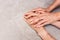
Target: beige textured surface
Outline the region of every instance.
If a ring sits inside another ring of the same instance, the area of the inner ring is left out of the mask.
[[[28,11],[34,8],[41,7],[46,7],[51,3],[53,3],[51,1],[53,0],[0,0],[0,40],[41,40],[40,37],[38,37],[34,30],[31,29],[22,18],[23,18],[23,14]],[[58,40],[60,40],[60,30],[58,30],[58,29],[51,26],[49,26],[46,28],[48,31],[49,32]]]

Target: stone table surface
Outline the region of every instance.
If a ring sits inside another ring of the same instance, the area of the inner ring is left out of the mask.
[[[41,7],[46,8],[47,7],[52,3],[53,3],[54,0],[0,0],[0,40],[40,40],[42,39],[38,36],[37,35],[33,29],[31,29],[23,19],[23,17],[24,13],[25,13],[30,10],[34,8]],[[46,30],[58,40],[60,40],[60,30],[51,25],[48,25],[46,28]],[[54,10],[55,12],[60,10],[60,8],[56,8],[58,9]]]

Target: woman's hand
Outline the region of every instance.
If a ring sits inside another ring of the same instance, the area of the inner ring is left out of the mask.
[[[43,26],[48,24],[50,24],[58,20],[58,17],[55,15],[51,13],[47,13],[47,12],[41,12],[43,14],[45,13],[46,15],[39,16],[40,22],[39,23],[40,26]],[[47,14],[46,13],[47,13]]]
[[[44,27],[39,25],[40,21],[39,17],[40,15],[38,14],[41,14],[41,16],[45,16],[49,14],[44,14],[40,13],[40,12],[39,10],[37,14],[36,10],[35,9],[35,11],[31,11],[24,15],[25,21],[29,24],[32,29],[34,29],[43,40],[55,40],[55,38],[50,35],[45,29]],[[43,11],[42,10],[42,12],[43,12]],[[31,24],[32,23],[34,24]],[[39,27],[39,28],[38,29],[38,27]]]

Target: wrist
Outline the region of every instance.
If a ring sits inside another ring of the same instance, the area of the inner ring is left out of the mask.
[[[44,40],[57,40],[49,34],[46,30],[42,30],[44,31],[41,31],[38,35]]]
[[[46,30],[42,27],[39,31],[38,34],[42,39],[45,39],[45,36],[48,34]]]
[[[45,28],[44,27],[40,27],[39,31],[38,29],[38,34],[44,32],[45,32]]]
[[[47,34],[48,34],[45,30],[41,30],[38,34],[40,37],[44,39]]]
[[[53,38],[42,26],[42,28],[38,33],[39,36],[44,40],[55,40],[54,36]]]

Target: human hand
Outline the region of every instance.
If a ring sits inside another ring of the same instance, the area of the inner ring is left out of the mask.
[[[45,28],[42,26],[39,25],[40,22],[39,15],[40,13],[37,14],[31,11],[24,15],[25,21],[30,25],[31,28],[34,29],[37,33],[43,40],[55,40],[55,38],[51,36],[50,34],[45,30]],[[32,21],[34,24],[31,24]],[[45,16],[47,16],[44,14]],[[34,23],[35,22],[35,23]],[[39,28],[38,28],[39,27]]]
[[[41,25],[39,26],[45,26],[43,25],[51,24],[55,22],[60,18],[56,17],[58,16],[51,13],[45,12],[41,12],[42,14],[47,13],[49,14],[41,16],[38,18],[41,20],[39,24]]]
[[[44,30],[44,27],[36,28],[36,27],[40,25],[38,25],[39,21],[39,15],[38,13],[37,15],[37,9],[33,10],[31,10],[31,11],[26,13],[24,16],[25,21],[29,24],[32,29],[33,29],[38,33],[39,33]],[[36,11],[35,13],[34,11],[35,11]],[[34,24],[31,24],[32,23]]]

